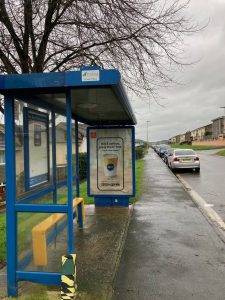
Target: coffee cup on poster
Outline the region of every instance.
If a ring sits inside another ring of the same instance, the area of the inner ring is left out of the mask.
[[[117,175],[118,156],[117,154],[116,154],[104,154],[103,157],[103,161],[104,175],[107,177],[113,177]]]

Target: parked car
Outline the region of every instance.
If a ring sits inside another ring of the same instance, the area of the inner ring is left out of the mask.
[[[174,151],[174,149],[173,148],[169,148],[169,150],[168,148],[164,154],[164,155],[163,159],[164,161],[168,166],[168,162],[169,156],[172,156]]]
[[[168,166],[172,169],[170,170],[181,169],[195,169],[198,173],[200,170],[200,159],[199,157],[194,150],[190,149],[174,149],[173,153],[169,156],[168,157]]]
[[[160,145],[155,145],[155,148],[154,149],[157,154],[158,154],[159,149]]]
[[[171,147],[168,145],[160,145],[158,154],[159,154],[160,157],[163,158],[165,154],[165,152]]]

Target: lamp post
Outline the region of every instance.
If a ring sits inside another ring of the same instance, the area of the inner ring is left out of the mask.
[[[221,107],[219,107],[224,109],[224,117],[225,115],[225,106]]]
[[[146,121],[147,125],[147,148],[149,148],[149,132],[148,128],[150,121]]]

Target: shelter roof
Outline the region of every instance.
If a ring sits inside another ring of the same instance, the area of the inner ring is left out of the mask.
[[[37,105],[41,103],[48,107],[53,107],[58,111],[66,111],[66,94],[71,93],[71,108],[73,116],[82,122],[91,125],[132,125],[136,124],[136,119],[127,96],[126,92],[121,80],[121,76],[119,70],[105,70],[95,66],[93,67],[83,67],[77,71],[64,72],[46,73],[18,74],[8,75],[0,75],[0,93],[5,94],[11,94],[21,100],[25,100]]]

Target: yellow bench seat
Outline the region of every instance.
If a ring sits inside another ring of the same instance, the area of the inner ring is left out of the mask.
[[[51,229],[52,229],[54,225],[63,220],[67,215],[68,214],[60,213],[54,213],[45,219],[35,226],[33,227],[32,232],[32,236],[33,256],[34,264],[37,266],[43,266],[47,265],[48,258],[47,257],[47,232]],[[82,215],[83,221],[85,216],[84,205],[84,199],[82,198],[75,198],[73,201],[73,208],[76,209],[76,218],[78,215],[78,205],[81,204],[82,210]]]

